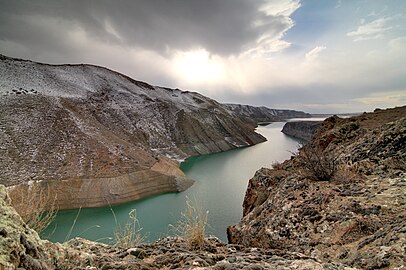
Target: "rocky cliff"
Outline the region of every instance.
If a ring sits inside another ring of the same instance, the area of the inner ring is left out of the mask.
[[[0,269],[50,270],[57,269],[142,269],[146,270],[161,269],[283,269],[314,269],[318,270],[329,269],[340,270],[351,270],[339,264],[323,263],[311,257],[292,252],[281,252],[277,250],[268,250],[260,248],[250,248],[239,245],[225,244],[214,238],[206,238],[204,247],[196,250],[191,248],[186,241],[176,237],[163,238],[152,244],[146,244],[125,248],[110,246],[77,238],[62,244],[56,244],[40,239],[37,233],[26,225],[10,205],[10,200],[3,185],[0,185]]]
[[[321,121],[294,121],[290,122],[287,122],[283,127],[282,132],[287,135],[297,138],[302,141],[306,142],[310,141],[312,137],[321,123]]]
[[[248,121],[252,121],[256,123],[268,123],[278,121],[285,121],[292,118],[307,118],[312,116],[306,112],[292,110],[272,109],[263,106],[259,107],[252,106],[248,105],[234,104],[223,104],[223,107],[235,115]]]
[[[263,142],[265,138],[254,132],[255,124],[232,114],[216,101],[196,93],[154,86],[130,78],[105,68],[89,65],[51,65],[0,56],[0,183],[13,187],[13,192],[18,193],[34,181],[38,181],[56,195],[58,208],[90,207],[120,203],[163,192],[184,190],[192,183],[178,167],[178,161],[191,156],[222,151]]]
[[[406,196],[406,107],[382,110],[346,119],[331,117],[323,122],[311,141],[295,156],[272,169],[263,168],[256,173],[249,183],[243,205],[244,211],[242,220],[237,224],[228,228],[228,238],[231,243],[264,248],[271,248],[293,252],[300,252],[324,262],[339,262],[349,266],[364,269],[402,269],[406,267]],[[316,181],[313,175],[309,174],[305,162],[316,162],[316,166],[325,163],[324,158],[334,158],[336,170],[332,178],[327,181]],[[311,153],[309,149],[317,149],[317,153],[310,159],[304,159]]]

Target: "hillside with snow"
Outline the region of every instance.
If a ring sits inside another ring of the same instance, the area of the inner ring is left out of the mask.
[[[190,156],[229,150],[238,147],[256,144],[265,140],[262,136],[254,132],[255,122],[248,121],[218,102],[197,93],[153,86],[102,67],[87,65],[51,65],[0,56],[0,183],[11,186],[37,181],[41,181],[62,194],[57,200],[78,200],[86,206],[96,206],[106,204],[105,196],[109,196],[109,202],[117,203],[157,193],[184,189],[190,184],[182,184],[185,177],[178,167],[178,162]],[[88,198],[90,190],[96,194],[93,201]],[[70,203],[62,204],[61,208],[72,208]],[[67,187],[72,188],[71,192],[63,192]],[[128,185],[133,185],[134,190],[128,189]]]

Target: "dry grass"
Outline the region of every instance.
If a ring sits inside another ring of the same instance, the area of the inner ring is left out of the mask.
[[[46,228],[47,228],[54,219],[57,213],[57,209],[55,204],[56,196],[52,196],[50,191],[49,186],[45,186],[40,183],[36,182],[32,184],[20,187],[19,187],[17,192],[12,192],[12,205],[22,218],[27,225],[31,228],[40,233]]]
[[[181,214],[181,219],[176,226],[172,226],[177,234],[181,237],[188,243],[191,248],[196,249],[201,249],[205,244],[206,229],[208,225],[208,217],[209,211],[203,212],[203,211],[196,201],[192,202],[188,197],[186,200],[186,209]]]
[[[406,171],[406,161],[404,157],[394,156],[395,157],[391,157],[385,160],[384,160],[383,164],[388,168],[394,170],[399,170]]]
[[[361,176],[357,174],[351,165],[343,164],[339,166],[336,172],[333,177],[333,180],[339,184],[347,184],[361,181],[362,180]]]
[[[64,242],[66,242],[70,239],[74,228],[76,224],[80,214],[82,208],[80,207],[78,210],[77,214],[74,220],[73,221],[71,226],[65,238]]]
[[[143,228],[141,227],[138,218],[137,220],[136,209],[132,209],[129,213],[129,219],[127,223],[123,226],[118,223],[116,231],[114,234],[115,246],[123,248],[130,248],[141,244],[145,241],[146,235],[143,235],[141,232]],[[116,220],[117,225],[117,220],[115,216],[114,211],[113,214]]]

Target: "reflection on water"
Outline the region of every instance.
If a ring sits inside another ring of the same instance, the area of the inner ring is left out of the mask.
[[[78,210],[68,210],[60,211],[55,221],[42,235],[51,235],[50,240],[60,242],[78,236],[93,240],[111,243],[116,226],[115,216],[119,223],[125,223],[128,219],[128,213],[133,209],[137,209],[137,215],[144,232],[148,234],[148,240],[152,241],[172,233],[170,229],[170,224],[174,224],[180,219],[180,213],[185,207],[186,196],[197,201],[204,210],[209,210],[209,232],[226,242],[226,227],[238,222],[242,216],[242,204],[248,181],[260,167],[270,167],[272,162],[284,160],[290,158],[291,152],[297,150],[298,142],[280,132],[284,123],[280,122],[257,128],[257,131],[266,137],[269,141],[254,146],[230,151],[191,158],[182,164],[181,169],[189,176],[196,180],[195,184],[189,189],[182,193],[167,193],[138,201],[110,207],[87,209],[81,209],[78,216]],[[76,219],[75,226],[72,225]]]

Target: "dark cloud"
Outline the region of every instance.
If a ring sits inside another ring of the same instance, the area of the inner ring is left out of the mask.
[[[251,45],[265,32],[275,36],[284,31],[289,24],[284,16],[266,15],[258,9],[264,1],[228,0],[169,0],[85,1],[27,1],[18,0],[14,1],[0,1],[0,39],[38,46],[42,44],[46,46],[54,45],[59,47],[64,38],[64,33],[74,27],[80,27],[91,37],[104,42],[115,43],[125,46],[139,46],[164,54],[167,49],[177,49],[184,50],[199,47],[203,47],[213,53],[224,55],[237,54],[245,47]],[[41,20],[41,18],[53,18],[55,32],[51,33],[32,22]],[[261,26],[253,25],[258,19],[262,21]]]
[[[343,2],[339,8],[333,3],[314,4],[312,0],[113,0],[0,0],[0,53],[15,57],[50,63],[86,63],[104,66],[152,84],[197,91],[221,101],[242,103],[284,108],[293,108],[311,111],[361,111],[359,104],[372,110],[376,106],[387,106],[404,102],[405,72],[401,67],[405,61],[405,21],[404,10],[398,2],[383,5],[381,1],[369,1],[359,8],[360,1]],[[371,21],[386,17],[388,30],[381,39],[354,42],[345,34],[357,29],[363,20]],[[219,69],[219,77],[207,77],[208,69]],[[207,59],[195,59],[198,49],[208,54]],[[196,80],[196,72],[200,72],[203,78]],[[197,71],[191,75],[184,69]],[[192,53],[189,60],[187,53]],[[325,104],[332,104],[331,108]]]

